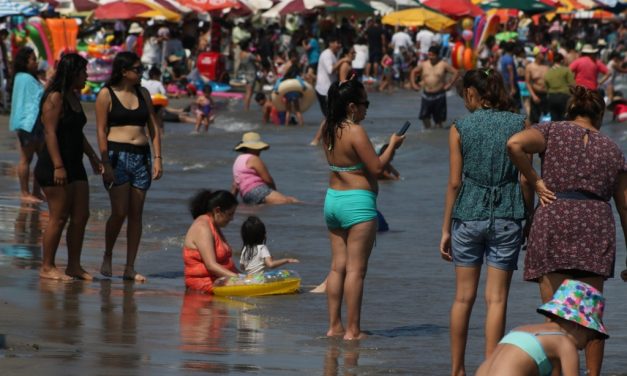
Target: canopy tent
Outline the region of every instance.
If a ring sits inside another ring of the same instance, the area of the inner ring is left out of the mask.
[[[448,16],[456,18],[467,17],[475,17],[484,14],[484,11],[477,5],[473,4],[471,0],[420,0],[423,6]]]
[[[422,7],[418,7],[390,13],[386,15],[382,18],[382,23],[385,24],[395,26],[405,26],[412,27],[425,26],[436,31],[440,31],[456,24],[454,20],[436,12],[427,9]]]

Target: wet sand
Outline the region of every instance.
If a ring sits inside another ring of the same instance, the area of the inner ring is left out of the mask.
[[[413,119],[406,143],[393,161],[404,180],[381,183],[378,203],[392,230],[378,237],[366,281],[362,326],[373,335],[355,344],[322,337],[326,330],[326,297],[305,293],[265,298],[227,299],[184,293],[180,252],[183,234],[191,221],[185,203],[197,188],[229,188],[231,163],[236,154],[229,151],[244,131],[256,129],[273,147],[262,155],[281,190],[304,200],[304,205],[276,207],[239,207],[234,222],[225,229],[225,235],[239,256],[239,227],[249,214],[261,216],[268,229],[268,244],[274,257],[298,257],[302,262],[292,267],[300,273],[305,287],[313,287],[325,277],[329,261],[329,247],[321,211],[328,171],[321,151],[307,146],[320,119],[317,107],[305,114],[306,127],[260,127],[258,110],[244,113],[239,102],[224,103],[208,135],[190,136],[193,125],[167,124],[164,145],[165,177],[151,187],[146,204],[143,239],[137,263],[137,270],[149,276],[146,284],[135,284],[121,280],[125,243],[121,236],[114,252],[114,278],[108,280],[60,282],[39,280],[37,269],[41,263],[40,238],[47,219],[46,205],[20,205],[14,169],[18,158],[13,134],[8,131],[8,116],[0,116],[0,335],[4,335],[4,348],[0,350],[0,375],[144,375],[209,373],[213,374],[310,375],[446,375],[449,368],[448,337],[448,313],[453,295],[454,281],[451,265],[440,260],[437,251],[447,167],[446,130],[420,131],[417,94],[402,92],[383,95],[373,94],[366,126],[377,147],[408,118]],[[612,336],[606,347],[604,375],[627,375],[627,328],[624,314],[627,310],[627,285],[615,277],[606,283],[606,323]],[[91,210],[83,253],[83,266],[96,277],[103,251],[104,223],[109,212],[108,199],[98,177],[90,176]],[[507,327],[543,320],[534,311],[540,300],[536,284],[523,282],[520,269],[513,277]],[[466,364],[471,374],[482,360],[484,307],[480,292],[471,322]],[[625,149],[627,143],[622,124],[609,124],[603,129]],[[459,98],[449,97],[449,120],[465,113]],[[617,273],[624,268],[625,244],[621,234],[617,239]],[[90,119],[85,132],[96,147],[92,104],[84,107]],[[63,239],[57,255],[58,265],[65,266],[66,250]]]

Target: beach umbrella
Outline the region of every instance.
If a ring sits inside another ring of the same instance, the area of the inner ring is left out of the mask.
[[[271,0],[241,0],[239,1],[252,11],[265,10],[272,8],[274,4]]]
[[[153,10],[149,6],[142,4],[129,2],[122,0],[100,5],[94,12],[94,18],[102,20],[127,20],[137,18],[139,14]]]
[[[292,13],[301,13],[309,11],[317,7],[320,7],[328,5],[322,0],[283,0],[275,5],[267,11],[262,14],[262,17],[267,18],[275,18],[284,15]]]
[[[375,9],[376,13],[383,15],[393,12],[395,10],[391,6],[381,1],[370,1],[370,6]]]
[[[422,0],[422,5],[428,8],[451,17],[459,18],[464,17],[475,17],[484,14],[484,11],[478,6],[474,4],[469,0]]]
[[[354,13],[373,14],[375,10],[368,4],[364,1],[360,0],[340,0],[336,1],[337,5],[336,5],[325,8],[328,13],[338,13],[343,12]]]
[[[221,10],[231,8],[236,8],[240,7],[240,3],[236,0],[178,0],[181,4],[185,6],[200,12],[209,12]]]
[[[436,31],[440,31],[456,24],[454,20],[436,12],[427,9],[422,7],[418,7],[390,13],[386,15],[382,18],[382,23],[385,24],[395,26],[407,26],[412,27],[425,26]]]
[[[99,5],[98,3],[87,0],[73,0],[73,4],[76,12],[83,12],[92,11],[96,9]]]
[[[488,0],[481,3],[480,6],[484,9],[516,9],[524,12],[528,14],[542,13],[555,10],[555,7],[547,4],[546,2],[537,0]]]

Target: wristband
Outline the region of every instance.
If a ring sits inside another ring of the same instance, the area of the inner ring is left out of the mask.
[[[54,170],[60,169],[64,169],[64,166],[60,166],[58,167],[54,167]]]
[[[155,156],[154,159],[162,159],[162,157],[160,156]]]

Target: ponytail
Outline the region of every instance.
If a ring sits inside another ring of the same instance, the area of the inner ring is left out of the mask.
[[[505,111],[511,111],[513,107],[513,102],[508,92],[506,91],[502,75],[494,69],[489,68],[487,69],[475,69],[467,71],[464,75],[462,80],[463,88],[466,89],[472,87],[476,89],[483,102],[484,108],[490,108]]]
[[[331,85],[328,92],[327,113],[326,121],[323,130],[323,139],[329,150],[333,149],[335,137],[337,130],[343,128],[343,123],[348,119],[347,106],[351,103],[357,103],[364,95],[365,90],[363,84],[357,80],[349,80],[342,82],[336,82]]]

